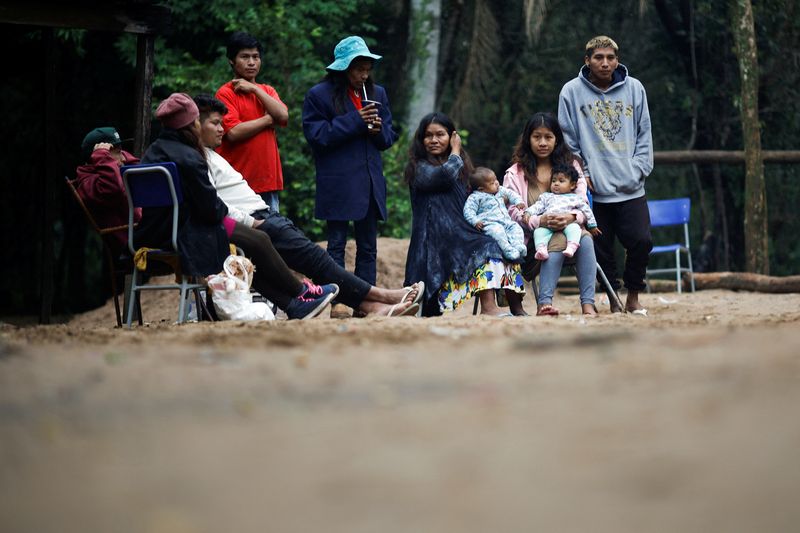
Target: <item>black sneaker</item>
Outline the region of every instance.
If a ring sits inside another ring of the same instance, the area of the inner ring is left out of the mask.
[[[302,294],[292,300],[285,309],[288,319],[297,319],[304,320],[314,318],[322,312],[335,297],[339,291],[337,284],[329,284],[321,286],[313,286],[320,291],[310,289],[308,285]]]

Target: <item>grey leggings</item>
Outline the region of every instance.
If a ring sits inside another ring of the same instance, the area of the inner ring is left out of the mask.
[[[595,281],[597,273],[597,266],[593,238],[585,234],[580,241],[581,246],[574,255],[576,262],[577,277],[579,284],[581,304],[595,304]],[[553,296],[565,258],[562,252],[550,252],[548,259],[542,263],[539,279],[539,294],[538,305],[552,304]]]

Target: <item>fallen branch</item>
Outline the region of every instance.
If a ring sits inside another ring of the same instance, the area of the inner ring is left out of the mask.
[[[760,274],[737,272],[714,272],[712,273],[694,273],[695,286],[697,290],[718,289],[739,290],[769,293],[800,293],[800,275],[781,277],[768,276]]]

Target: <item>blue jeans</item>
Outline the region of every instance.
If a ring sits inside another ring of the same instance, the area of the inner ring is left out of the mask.
[[[364,219],[353,222],[356,245],[355,269],[354,274],[369,284],[374,286],[376,282],[377,266],[377,229],[379,212],[375,205],[374,198],[370,202],[370,206]],[[329,221],[327,223],[327,252],[333,259],[335,263],[344,268],[345,248],[347,240],[350,221]]]
[[[595,304],[595,280],[597,273],[597,265],[594,248],[594,243],[591,236],[585,235],[580,240],[581,245],[574,256],[576,262],[577,278],[579,283],[580,297],[581,304]],[[542,263],[539,279],[539,305],[551,304],[564,261],[564,256],[562,252],[550,252],[549,258]]]
[[[259,195],[267,205],[273,213],[279,213],[279,191],[270,191],[258,193]]]

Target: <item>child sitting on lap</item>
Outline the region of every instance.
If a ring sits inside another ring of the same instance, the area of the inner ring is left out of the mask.
[[[587,230],[595,237],[601,234],[591,209],[585,199],[575,193],[579,177],[577,171],[571,166],[555,166],[552,171],[551,178],[550,192],[541,194],[538,200],[531,206],[525,210],[523,216],[526,224],[531,215],[570,213],[579,211],[583,213],[586,219]],[[551,229],[540,227],[534,230],[533,236],[536,251],[535,258],[541,260],[545,260],[549,257],[548,244],[553,234]],[[572,257],[580,245],[581,229],[579,223],[573,222],[565,227],[563,231],[567,239],[567,246],[563,253],[567,257]]]
[[[500,185],[493,171],[484,167],[477,167],[470,176],[470,186],[473,191],[468,198],[463,209],[463,213],[466,220],[477,229],[492,237],[499,245],[505,258],[514,261],[526,255],[527,250],[524,240],[523,230],[510,216],[508,212],[508,204],[514,204],[520,209],[524,209],[525,205],[519,195],[513,191]]]

